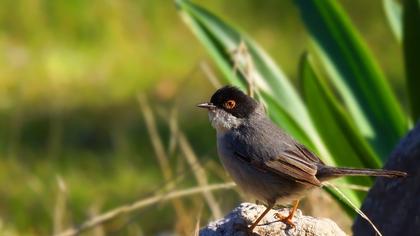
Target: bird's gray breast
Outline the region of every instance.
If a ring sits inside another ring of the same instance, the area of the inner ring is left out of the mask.
[[[259,127],[246,127],[242,126],[237,129],[230,131],[218,136],[217,144],[220,159],[225,169],[240,188],[247,193],[262,201],[275,201],[281,195],[288,193],[288,186],[284,186],[283,178],[274,173],[266,171],[257,167],[256,163],[263,163],[264,159],[268,159],[280,153],[280,146],[276,144],[279,140],[274,142],[270,140],[270,136],[265,135],[263,130],[257,128]]]
[[[220,159],[224,167],[231,177],[237,184],[242,189],[256,198],[265,201],[275,201],[283,196],[287,196],[290,192],[291,185],[295,184],[275,173],[260,168],[254,163],[262,163],[266,160],[274,157],[282,152],[285,144],[283,135],[279,129],[270,124],[266,127],[263,120],[259,125],[242,126],[230,131],[224,133],[218,136],[218,151]]]
[[[253,187],[259,180],[259,174],[246,162],[238,158],[236,152],[238,145],[235,140],[234,135],[230,132],[226,132],[226,133],[218,137],[218,149],[219,157],[225,169],[234,181],[241,189],[250,194],[260,199],[266,200],[262,197],[255,196],[259,194],[257,193]]]

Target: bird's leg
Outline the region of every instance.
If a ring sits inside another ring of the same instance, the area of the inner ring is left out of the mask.
[[[292,227],[293,229],[295,226],[295,225],[292,221],[294,215],[296,211],[299,204],[299,200],[295,200],[297,201],[294,201],[293,206],[290,210],[288,216],[284,217],[277,213],[275,213],[275,217],[284,223]]]
[[[266,208],[264,212],[256,219],[250,227],[249,229],[252,233],[253,230],[257,225],[269,211],[273,208],[274,204],[275,203],[269,203],[269,204]]]

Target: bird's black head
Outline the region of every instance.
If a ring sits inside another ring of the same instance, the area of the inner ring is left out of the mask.
[[[211,104],[220,109],[222,109],[236,117],[241,118],[247,118],[257,108],[258,104],[254,99],[247,95],[237,88],[232,86],[226,86],[217,90],[212,96],[210,102]]]

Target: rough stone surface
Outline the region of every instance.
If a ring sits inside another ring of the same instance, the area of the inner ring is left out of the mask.
[[[420,235],[420,122],[405,138],[402,139],[389,158],[384,169],[389,169],[406,171],[408,174],[407,178],[395,179],[377,178],[375,183],[369,192],[362,206],[362,210],[373,222],[384,236],[391,235]],[[354,235],[375,235],[370,225],[364,220],[358,217],[353,226]]]
[[[317,235],[330,236],[335,236],[346,235],[333,221],[325,218],[316,218],[309,216],[304,216],[300,210],[297,211],[293,220],[296,226],[294,229],[284,224],[274,217],[274,213],[278,213],[285,216],[289,213],[289,208],[284,208],[270,211],[253,231],[253,234],[249,234],[247,227],[265,210],[265,206],[248,203],[242,203],[225,217],[225,218],[212,222],[200,230],[199,235],[202,236],[226,236],[235,235],[239,236],[243,235],[282,236],[293,236],[297,235],[302,236],[313,236]]]

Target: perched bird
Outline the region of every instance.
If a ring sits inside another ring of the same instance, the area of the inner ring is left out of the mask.
[[[226,86],[216,91],[212,96],[210,102],[197,105],[198,107],[207,109],[211,125],[216,129],[218,154],[225,169],[240,188],[245,192],[266,203],[267,208],[253,223],[249,228],[252,231],[271,208],[277,204],[282,205],[293,204],[288,216],[284,217],[276,216],[283,222],[294,228],[292,220],[300,199],[311,190],[321,187],[323,181],[343,176],[368,176],[401,177],[406,176],[406,172],[377,169],[363,169],[334,167],[325,165],[315,154],[299,143],[273,123],[266,114],[263,106],[255,100],[235,87]]]

